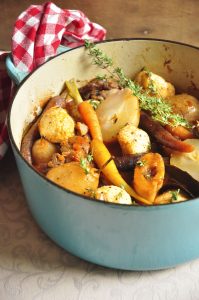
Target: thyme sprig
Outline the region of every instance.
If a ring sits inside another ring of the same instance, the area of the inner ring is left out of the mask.
[[[106,55],[101,49],[97,48],[95,44],[85,40],[85,47],[88,51],[88,55],[92,57],[92,63],[99,66],[101,68],[106,70],[110,75],[113,78],[117,81],[122,88],[127,88],[131,89],[133,93],[138,99],[140,104],[140,108],[144,110],[150,111],[152,118],[157,121],[164,125],[178,126],[179,125],[189,128],[190,126],[189,124],[181,115],[173,113],[171,105],[165,101],[161,96],[150,95],[150,90],[146,91],[138,84],[132,80],[125,76],[124,71],[120,68],[113,65],[113,60]],[[155,94],[155,87],[151,85],[151,90],[152,88]]]
[[[172,196],[171,197],[171,201],[177,201],[179,196],[180,190],[181,189],[178,189],[174,191],[170,191],[170,192]]]
[[[80,160],[80,165],[81,167],[84,171],[87,176],[90,172],[90,164],[93,160],[93,155],[91,154],[89,154],[85,157],[81,157]]]

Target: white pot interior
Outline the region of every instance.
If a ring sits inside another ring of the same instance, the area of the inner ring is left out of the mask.
[[[193,47],[169,42],[152,40],[121,40],[119,41],[111,41],[99,44],[98,47],[102,49],[108,56],[112,57],[115,66],[119,66],[124,70],[125,74],[131,78],[144,67],[162,76],[167,80],[173,83],[179,90],[188,92],[193,95],[199,96],[199,91],[197,87],[197,82],[199,82],[199,70],[198,66],[199,58],[199,50]],[[52,96],[58,95],[62,89],[65,81],[73,78],[83,80],[90,79],[104,72],[100,68],[91,64],[91,59],[85,49],[81,47],[60,55],[49,61],[34,72],[20,87],[15,98],[11,109],[10,118],[10,127],[15,142],[18,148],[20,147],[22,136],[25,128],[35,117],[41,111],[41,107],[45,101]]]

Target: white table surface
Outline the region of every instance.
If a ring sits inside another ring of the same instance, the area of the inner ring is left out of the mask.
[[[130,272],[110,269],[98,266],[75,257],[59,247],[44,234],[37,225],[31,215],[28,209],[18,174],[12,155],[8,154],[2,163],[0,161],[0,300],[91,300],[129,300],[127,299],[137,300],[199,300],[199,259],[168,270],[144,272]]]

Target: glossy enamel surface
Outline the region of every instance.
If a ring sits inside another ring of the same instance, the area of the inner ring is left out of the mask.
[[[90,59],[83,48],[78,48],[59,55],[42,66],[23,82],[16,95],[10,113],[9,127],[11,140],[24,189],[29,206],[33,215],[43,230],[58,244],[70,252],[89,261],[109,267],[131,270],[150,270],[170,267],[199,257],[199,199],[195,199],[188,202],[152,207],[133,207],[121,205],[112,205],[87,199],[65,190],[52,183],[34,171],[20,155],[19,150],[21,139],[25,127],[34,117],[36,109],[43,100],[60,92],[66,79],[90,79],[102,72],[95,66],[91,65]],[[170,42],[153,40],[122,40],[105,42],[98,45],[113,59],[115,64],[122,67],[127,75],[132,77],[144,66],[167,79],[182,91],[187,91],[197,96],[197,82],[199,82],[199,50],[196,48]]]

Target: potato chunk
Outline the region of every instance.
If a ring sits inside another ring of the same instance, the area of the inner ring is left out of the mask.
[[[133,125],[132,124],[128,124],[122,128],[119,132],[118,137],[118,141],[124,154],[137,154],[147,152],[150,150],[151,146],[150,139],[148,135],[144,130],[137,128]]]
[[[50,108],[44,112],[38,125],[39,129],[40,135],[45,138],[49,141],[53,143],[60,143],[64,141],[68,138],[74,136],[74,129],[75,125],[74,121],[70,115],[68,114],[66,110],[60,107],[52,107]]]
[[[91,195],[91,191],[95,191],[97,189],[99,181],[99,173],[97,169],[90,167],[88,174],[83,168],[82,168],[78,162],[70,162],[53,168],[47,173],[46,177],[61,186],[74,192],[85,195],[89,196]]]
[[[175,90],[174,86],[170,83],[168,82],[160,76],[151,72],[150,72],[143,70],[136,75],[135,80],[135,81],[145,89],[149,89],[151,92],[151,94],[154,94],[163,98],[167,98],[171,96],[175,95]]]
[[[32,149],[32,155],[34,163],[38,164],[43,163],[48,163],[51,159],[53,154],[57,152],[57,148],[56,145],[50,142],[43,138],[40,138],[34,142]]]
[[[115,203],[124,204],[132,204],[131,198],[129,194],[123,189],[119,187],[112,185],[108,185],[110,186],[103,186],[99,188],[95,191],[95,198],[102,201]]]

